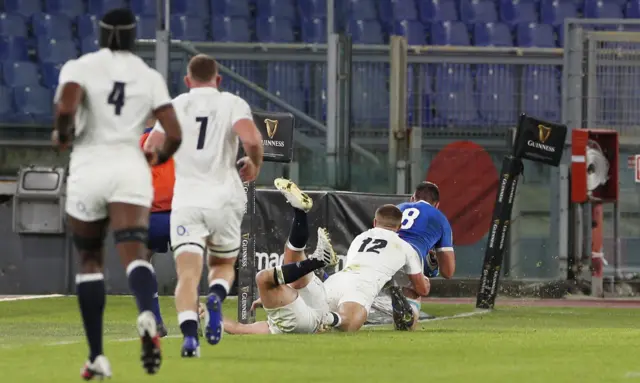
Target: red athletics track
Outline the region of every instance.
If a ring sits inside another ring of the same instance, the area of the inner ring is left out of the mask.
[[[640,309],[640,299],[626,298],[601,299],[586,297],[578,297],[580,298],[558,299],[513,298],[498,298],[496,302],[496,307],[503,306],[526,306],[549,307],[577,307],[600,308],[625,308]],[[428,304],[428,303],[449,304],[476,304],[476,298],[425,298],[422,302]]]

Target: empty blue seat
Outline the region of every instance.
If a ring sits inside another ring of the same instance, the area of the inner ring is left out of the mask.
[[[53,114],[53,92],[49,89],[38,86],[30,86],[28,87],[14,88],[14,98],[16,109],[21,113],[17,116],[24,122],[31,122],[46,123],[51,122]]]
[[[256,31],[257,39],[261,42],[286,43],[290,43],[294,42],[293,26],[291,21],[287,19],[275,19],[273,16],[268,18],[260,18],[256,20]]]
[[[99,19],[94,15],[82,15],[76,18],[77,34],[80,39],[88,37],[95,37],[99,36],[99,29],[98,25]]]
[[[156,19],[153,17],[142,17],[136,16],[137,26],[136,32],[138,39],[156,39]]]
[[[0,36],[15,36],[26,37],[28,33],[27,30],[26,24],[23,17],[17,14],[0,13]]]
[[[427,45],[426,32],[424,25],[419,21],[414,21],[404,20],[395,23],[395,33],[406,37],[409,45]]]
[[[284,63],[270,62],[267,66],[267,90],[285,101],[300,110],[306,111],[305,99],[302,87],[301,69],[294,63]],[[270,105],[268,109],[272,110],[277,109]]]
[[[462,22],[454,21],[446,21],[442,22],[438,22],[431,25],[431,44],[436,45],[443,45],[466,46],[470,45],[469,36],[466,26]]]
[[[351,20],[347,26],[347,32],[351,34],[353,44],[384,44],[384,38],[381,26],[379,22],[375,20]]]
[[[247,19],[240,17],[221,17],[219,16],[212,19],[211,28],[211,33],[214,41],[229,42],[251,42],[251,35]]]
[[[296,20],[296,11],[294,4],[292,0],[256,0],[256,14],[257,18],[266,18],[273,17],[279,20],[280,19]]]
[[[0,86],[0,120],[3,122],[14,122],[16,118],[14,108],[14,103],[13,94],[12,90],[6,87]]]
[[[355,124],[366,127],[376,126],[380,127],[388,125],[389,101],[389,96],[386,90],[386,82],[388,77],[388,73],[383,64],[375,63],[354,63],[352,73],[352,93],[357,96],[352,98],[352,116]]]
[[[559,122],[561,117],[560,87],[559,78],[559,71],[554,68],[546,66],[536,66],[533,65],[524,67],[522,86],[523,92],[522,107],[523,113],[552,122]]]
[[[518,24],[516,34],[517,45],[523,47],[555,48],[556,46],[553,27],[548,24],[541,24],[532,23],[528,24]]]
[[[41,0],[4,0],[4,11],[8,13],[15,13],[27,18],[31,17],[33,14],[38,13],[43,11],[42,4]]]
[[[379,13],[381,21],[386,25],[393,25],[395,21],[410,20],[418,20],[418,13],[415,1],[413,0],[379,0],[378,5]]]
[[[487,23],[483,24],[475,24],[473,32],[474,46],[484,46],[507,47],[513,46],[513,39],[509,28],[506,24],[500,23]]]
[[[375,1],[371,0],[349,0],[343,4],[347,8],[346,11],[349,20],[377,20],[377,16],[378,17],[375,5]]]
[[[133,13],[138,16],[156,16],[157,10],[157,0],[131,0],[130,7]]]
[[[171,1],[171,15],[177,15],[194,16],[204,17],[210,13],[209,7],[208,0],[191,0],[177,1],[173,0],[175,1]]]
[[[259,78],[255,62],[236,60],[221,60],[220,64],[224,65],[235,73],[256,84],[263,86]],[[235,94],[243,98],[252,106],[260,106],[261,100],[253,90],[235,81],[226,75],[222,80],[221,89],[224,91]]]
[[[100,49],[99,42],[96,38],[92,37],[88,37],[83,39],[82,38],[80,45],[80,50],[81,54],[84,54],[97,51]]]
[[[625,8],[625,17],[628,18],[640,18],[640,0],[629,0]]]
[[[85,6],[83,0],[45,0],[45,6],[44,11],[47,13],[57,15],[63,15],[71,19],[73,19],[85,13]]]
[[[75,44],[72,40],[39,39],[37,45],[37,54],[40,62],[44,62],[63,63],[71,59],[77,58],[78,54]]]
[[[518,24],[525,23],[538,23],[537,4],[532,2],[526,2],[518,0],[501,0],[500,9],[500,15],[501,21],[513,27]]]
[[[61,15],[53,15],[42,13],[37,13],[32,18],[32,26],[34,35],[38,38],[59,39],[59,40],[66,39],[71,39],[73,34],[71,21],[67,16]]]
[[[0,60],[15,60],[19,61],[24,60],[28,60],[28,55],[27,40],[25,37],[15,36],[4,36],[0,38]]]
[[[40,65],[40,69],[42,76],[42,82],[44,86],[50,89],[56,89],[58,85],[60,71],[63,64],[59,63],[43,63]]]
[[[301,33],[302,41],[306,43],[325,43],[327,40],[326,19],[315,18],[307,20],[301,24]]]
[[[202,41],[208,41],[207,30],[205,22],[202,18],[193,16],[173,15],[171,17],[171,21],[170,25],[172,37],[179,40]]]
[[[210,5],[211,9],[211,13],[213,17],[221,16],[236,17],[241,17],[248,18],[251,16],[250,13],[249,0],[211,0]]]
[[[125,0],[87,0],[87,13],[92,14],[98,15],[100,17],[112,9],[117,8],[123,8],[127,6]]]
[[[5,61],[2,66],[2,71],[4,82],[7,85],[11,87],[19,87],[39,85],[39,73],[37,65],[35,63],[27,61]]]
[[[298,8],[300,17],[305,20],[308,19],[322,18],[326,18],[327,10],[327,5],[326,0],[298,0]]]
[[[601,1],[591,1],[587,0],[585,3],[585,8],[584,10],[585,18],[623,18],[622,7],[614,2],[609,0]]]
[[[460,16],[461,20],[468,24],[485,23],[493,23],[498,21],[498,15],[495,3],[491,0],[462,0],[460,4]]]
[[[473,80],[469,66],[464,64],[445,64],[441,65],[436,65],[435,71],[436,117],[438,122],[447,126],[464,127],[472,126],[479,123],[477,104],[474,97]]]
[[[555,27],[563,26],[565,18],[578,18],[578,13],[576,5],[572,2],[564,0],[566,1],[553,0],[555,1],[543,1],[540,6],[540,14],[541,22],[545,24],[549,24]]]
[[[428,23],[442,21],[454,21],[459,20],[455,2],[454,0],[423,0],[419,2],[420,17],[421,21]]]
[[[506,126],[516,124],[519,109],[515,103],[516,85],[515,71],[513,67],[502,65],[477,65],[475,75],[477,87],[477,94],[478,110],[483,123],[489,126]]]

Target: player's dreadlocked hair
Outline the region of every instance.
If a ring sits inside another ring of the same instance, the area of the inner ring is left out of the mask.
[[[99,23],[100,31],[99,45],[103,48],[107,48],[113,51],[133,51],[136,37],[136,20],[134,15],[129,9],[123,8],[118,8],[110,11],[105,14]]]
[[[432,204],[440,202],[439,190],[437,185],[431,182],[423,181],[416,187],[414,195],[417,200],[423,200]]]

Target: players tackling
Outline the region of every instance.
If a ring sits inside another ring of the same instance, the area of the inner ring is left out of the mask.
[[[318,246],[315,252],[306,259],[303,251],[309,234],[306,214],[312,206],[312,200],[292,182],[278,178],[274,183],[294,209],[294,218],[285,250],[283,266],[261,271],[256,277],[261,299],[257,302],[263,305],[267,314],[267,321],[246,325],[225,319],[225,331],[234,334],[250,334],[313,333],[328,327],[336,327],[344,331],[357,331],[365,323],[371,304],[384,285],[400,269],[404,270],[415,284],[414,289],[425,295],[429,292],[428,280],[423,277],[420,261],[408,244],[399,238],[395,232],[399,229],[402,215],[394,205],[384,205],[377,210],[373,228],[356,237],[349,248],[346,268],[330,277],[324,284],[311,271],[321,267],[321,259],[326,263],[336,263],[325,229],[318,229]]]
[[[107,227],[111,228],[119,255],[126,270],[130,288],[136,300],[139,312],[137,328],[142,341],[142,363],[149,375],[155,373],[160,366],[161,358],[155,318],[152,312],[155,278],[154,268],[145,259],[149,212],[153,195],[150,170],[147,161],[153,165],[166,162],[181,145],[181,130],[163,77],[132,53],[136,34],[135,16],[128,9],[114,9],[105,14],[100,22],[100,50],[69,61],[62,67],[55,99],[55,122],[52,140],[59,149],[66,149],[73,143],[67,187],[66,211],[68,224],[80,259],[80,269],[76,277],[77,296],[90,352],[89,357],[81,372],[83,379],[111,377],[111,368],[103,352],[103,314],[105,306],[105,285],[103,271],[103,243]],[[163,124],[167,136],[163,146],[143,154],[138,145],[139,138],[151,114]]]
[[[246,202],[242,181],[254,181],[261,167],[263,155],[262,137],[254,123],[249,105],[242,99],[230,93],[219,91],[220,78],[215,60],[205,55],[196,55],[189,61],[185,82],[190,91],[175,98],[173,103],[184,130],[183,146],[175,154],[175,183],[171,217],[171,243],[176,262],[178,281],[175,293],[175,298],[179,324],[184,337],[182,348],[182,357],[199,357],[198,322],[198,288],[202,271],[202,258],[206,251],[209,270],[209,295],[207,299],[207,320],[205,326],[206,339],[211,344],[217,344],[221,340],[223,324],[222,304],[230,290],[235,274],[234,265],[240,248],[241,224]],[[145,145],[148,150],[162,142],[166,129],[160,120],[150,135]],[[247,156],[238,161],[242,165],[239,176],[236,166],[239,138]]]

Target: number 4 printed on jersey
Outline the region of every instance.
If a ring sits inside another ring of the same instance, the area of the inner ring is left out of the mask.
[[[116,115],[120,115],[123,107],[125,103],[125,83],[121,82],[114,82],[113,87],[108,97],[108,104],[114,105],[115,111],[114,111]]]

